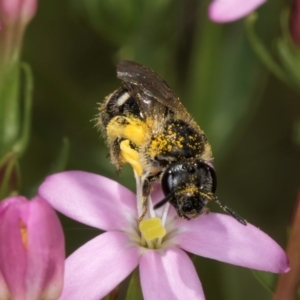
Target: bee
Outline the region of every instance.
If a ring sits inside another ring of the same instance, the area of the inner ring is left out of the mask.
[[[173,91],[161,77],[148,68],[135,62],[124,60],[117,65],[117,77],[122,80],[123,86],[107,96],[103,104],[99,108],[98,125],[106,137],[112,163],[116,166],[117,170],[121,170],[123,164],[128,163],[133,167],[135,174],[141,185],[142,214],[139,218],[140,222],[147,213],[148,205],[148,198],[151,192],[151,182],[160,180],[165,198],[155,205],[155,210],[168,202],[174,207],[181,218],[188,220],[198,217],[201,213],[208,213],[207,203],[214,201],[225,211],[242,224],[247,225],[246,221],[231,209],[220,201],[215,194],[217,184],[215,171],[212,162],[212,156],[211,147],[204,133],[192,118]]]

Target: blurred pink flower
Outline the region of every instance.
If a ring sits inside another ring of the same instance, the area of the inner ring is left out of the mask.
[[[294,0],[292,6],[292,8],[290,14],[290,33],[293,41],[299,48],[300,46],[300,0]]]
[[[36,13],[37,5],[37,0],[0,0],[0,77],[3,82],[6,76],[13,76],[6,74],[14,64],[18,62],[24,34],[27,25]],[[9,77],[9,83],[13,80]],[[0,83],[1,86],[1,80]],[[1,94],[1,88],[0,91]]]
[[[205,299],[202,287],[193,264],[185,251],[198,255],[245,267],[277,273],[289,271],[288,258],[279,245],[267,235],[252,225],[243,226],[231,217],[223,214],[211,213],[190,221],[183,220],[178,217],[174,209],[167,204],[163,207],[154,212],[150,207],[151,214],[160,217],[167,232],[163,239],[158,239],[147,244],[138,229],[136,196],[130,191],[116,182],[98,175],[79,171],[69,171],[49,176],[39,188],[39,194],[51,204],[57,210],[71,218],[93,227],[107,231],[88,242],[73,253],[66,261],[65,282],[61,300],[79,300],[84,299],[91,300],[103,298],[123,280],[139,265],[141,283],[143,294],[145,300],[158,299],[168,300],[177,299]],[[152,193],[152,199],[154,203],[162,199],[163,195],[159,189]]]
[[[32,18],[35,14],[37,7],[37,0],[0,0],[0,23],[13,24],[11,23],[27,24]]]
[[[263,4],[267,0],[214,0],[209,7],[209,16],[212,21],[221,23],[230,22],[234,21],[243,17],[250,13]]]
[[[5,199],[0,205],[0,281],[0,299],[26,300],[57,299],[62,292],[65,253],[64,246],[64,238],[62,229],[59,220],[51,206],[45,201],[39,197],[29,201],[20,195]]]

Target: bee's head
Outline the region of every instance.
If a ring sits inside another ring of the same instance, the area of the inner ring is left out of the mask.
[[[201,160],[195,159],[190,159],[190,160],[173,164],[166,168],[166,169],[163,173],[161,181],[163,191],[166,197],[154,207],[157,208],[161,206],[168,201],[175,207],[179,216],[185,219],[195,218],[202,213],[207,211],[206,206],[209,200],[213,199],[216,188],[216,176],[213,167],[209,164]]]

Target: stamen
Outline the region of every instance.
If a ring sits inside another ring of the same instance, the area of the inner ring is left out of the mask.
[[[153,208],[153,203],[150,195],[148,198],[149,205],[148,210],[149,208],[150,218],[152,218],[156,217],[155,212]]]
[[[162,223],[160,218],[154,217],[156,218],[145,219],[147,220],[142,220],[139,224],[139,228],[144,237],[147,241],[150,241],[155,239],[162,238],[164,237],[166,233],[166,229],[162,226]]]
[[[142,208],[141,204],[142,194],[141,182],[140,177],[136,171],[137,170],[134,170],[134,174],[136,181],[137,200],[137,209],[138,215],[139,217],[142,213]]]
[[[19,225],[20,229],[21,238],[23,245],[25,248],[26,249],[27,249],[28,243],[28,236],[27,227],[25,223],[20,219],[19,221]]]
[[[170,205],[169,201],[168,204],[167,202],[163,209],[162,218],[161,216],[162,226],[165,226],[166,221]]]
[[[162,226],[165,226],[166,221],[170,205],[169,201],[168,204],[167,202],[163,209],[161,220]],[[157,246],[159,247],[161,245],[162,241],[162,237],[158,239],[157,242]]]

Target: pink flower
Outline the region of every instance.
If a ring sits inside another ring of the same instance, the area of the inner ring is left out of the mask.
[[[234,21],[243,17],[250,13],[263,4],[267,0],[214,0],[209,7],[209,16],[212,21],[221,23],[230,22]]]
[[[32,18],[35,14],[37,7],[37,0],[0,0],[0,24],[1,22],[8,23],[18,23],[27,24]]]
[[[300,47],[300,0],[294,0],[293,3],[290,15],[290,31],[291,37],[294,43],[299,47]]]
[[[24,33],[27,25],[36,13],[37,5],[37,0],[0,0],[0,80],[0,90],[1,88],[1,81],[5,83],[5,78],[9,76],[8,82],[11,84],[15,83],[12,76],[14,71],[16,79],[18,74],[15,64],[18,64],[18,60],[20,53]],[[12,102],[12,99],[8,97],[8,101]],[[6,83],[5,87],[7,91]],[[12,93],[13,96],[16,93]]]
[[[61,293],[63,284],[64,261],[65,257],[63,232],[59,221],[54,211],[48,203],[39,197],[29,201],[21,195],[5,199],[0,205],[0,299],[26,300],[57,299]]]
[[[210,258],[245,267],[277,273],[289,271],[287,256],[277,243],[264,233],[252,225],[243,226],[230,216],[214,213],[203,215],[194,220],[186,221],[179,218],[172,207],[167,204],[156,211],[150,210],[151,215],[159,217],[166,231],[166,235],[150,242],[145,240],[138,228],[136,201],[136,196],[130,191],[116,182],[98,175],[79,171],[69,171],[49,176],[39,188],[39,194],[59,211],[69,217],[93,227],[107,231],[93,239],[75,251],[66,261],[65,282],[61,300],[66,299],[79,300],[83,299],[92,300],[103,298],[123,280],[139,265],[141,283],[144,299],[205,299],[201,284],[192,262],[185,251]],[[154,203],[162,199],[162,192],[158,189],[151,194]]]

